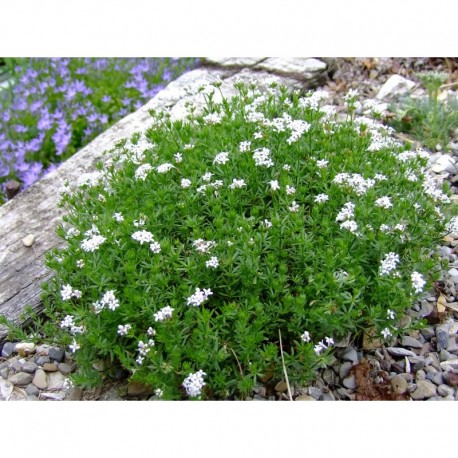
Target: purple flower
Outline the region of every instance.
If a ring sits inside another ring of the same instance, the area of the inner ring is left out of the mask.
[[[111,101],[111,97],[108,95],[106,95],[101,98],[102,102],[107,103],[109,103]]]

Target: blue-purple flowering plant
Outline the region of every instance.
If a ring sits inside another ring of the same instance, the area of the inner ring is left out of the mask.
[[[197,60],[190,58],[60,58],[56,59],[22,59],[19,66],[15,67],[13,86],[0,92],[0,186],[0,204],[3,198],[4,184],[7,180],[14,179],[20,182],[23,190],[73,154],[116,121],[137,109],[153,97],[169,82],[197,64]]]
[[[447,188],[434,180],[427,169],[428,153],[421,150],[411,151],[391,137],[391,130],[369,118],[356,116],[357,92],[347,94],[348,119],[340,122],[331,106],[322,106],[323,92],[290,95],[277,82],[268,81],[268,92],[260,91],[254,83],[235,82],[237,97],[216,101],[221,80],[203,88],[202,96],[207,102],[202,110],[190,105],[188,118],[172,122],[167,112],[153,113],[152,127],[118,143],[110,154],[111,163],[79,178],[78,183],[63,190],[62,205],[69,211],[58,233],[68,246],[49,254],[48,265],[57,275],[45,287],[46,316],[51,320],[33,329],[37,339],[47,338],[73,352],[79,367],[73,382],[83,385],[99,384],[117,364],[129,372],[132,379],[149,385],[164,399],[201,398],[211,399],[249,396],[255,384],[270,378],[274,385],[286,373],[291,384],[307,382],[328,359],[337,340],[372,329],[378,337],[387,339],[400,333],[402,316],[439,276],[438,256],[430,253],[447,231],[458,233],[458,219]],[[93,367],[100,360],[106,369],[103,374]]]

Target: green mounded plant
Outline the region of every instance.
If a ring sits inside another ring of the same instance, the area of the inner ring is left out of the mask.
[[[443,85],[447,80],[447,74],[436,72],[425,72],[417,75],[428,93],[428,98],[407,98],[398,106],[392,107],[397,116],[391,121],[391,125],[398,131],[410,134],[428,148],[435,149],[437,145],[441,145],[444,150],[448,150],[450,141],[453,139],[454,132],[458,129],[458,102],[456,98],[450,96],[444,101],[439,100],[440,92]]]
[[[267,92],[252,83],[236,82],[236,96],[224,98],[220,79],[200,90],[205,103],[201,110],[190,104],[187,119],[172,121],[165,112],[152,112],[152,127],[118,143],[109,154],[109,163],[80,178],[77,189],[65,188],[61,203],[68,212],[58,233],[69,245],[50,254],[46,263],[57,275],[44,287],[45,311],[50,320],[35,329],[74,353],[79,369],[72,381],[83,386],[101,383],[101,374],[92,365],[102,360],[107,372],[118,364],[131,373],[132,380],[151,385],[163,399],[219,399],[248,396],[258,380],[279,380],[286,371],[290,384],[308,382],[329,359],[334,341],[350,334],[356,336],[369,328],[386,338],[397,333],[397,322],[438,274],[438,259],[430,253],[447,230],[457,231],[450,200],[445,187],[438,187],[426,171],[428,153],[408,150],[389,136],[391,130],[367,118],[355,118],[356,92],[347,94],[348,119],[339,123],[331,110],[319,107],[325,93],[291,94],[275,81],[267,82]],[[281,358],[280,335],[285,367]]]

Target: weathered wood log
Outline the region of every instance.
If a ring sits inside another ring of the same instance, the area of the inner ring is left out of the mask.
[[[254,78],[261,82],[274,72],[247,69],[221,68],[209,68],[195,70],[185,74],[170,84],[139,110],[127,116],[99,136],[55,170],[37,182],[27,190],[0,207],[0,314],[17,325],[27,324],[27,317],[21,318],[27,306],[39,314],[43,307],[41,301],[41,284],[51,278],[52,274],[45,266],[45,253],[56,247],[62,246],[64,242],[56,236],[56,227],[61,221],[63,210],[57,207],[60,195],[59,191],[66,181],[73,184],[81,174],[94,171],[97,162],[107,160],[103,153],[111,149],[114,143],[123,138],[129,138],[133,133],[145,130],[151,125],[149,110],[169,110],[173,119],[184,119],[187,114],[187,105],[190,101],[198,108],[203,106],[204,100],[202,94],[196,94],[198,86],[215,81],[218,75],[224,80],[222,89],[225,96],[236,95],[233,85],[237,78],[247,81]],[[282,71],[282,82],[292,88],[304,88],[304,80],[285,76]],[[21,240],[31,233],[36,238],[32,246],[26,247]],[[0,344],[6,339],[8,329],[0,324]],[[280,65],[278,59],[275,61],[276,69]]]

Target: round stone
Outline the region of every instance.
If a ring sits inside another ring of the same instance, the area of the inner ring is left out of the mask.
[[[48,354],[49,358],[54,360],[58,362],[59,363],[63,361],[65,354],[64,350],[63,350],[59,348],[50,348],[48,352]]]
[[[28,384],[32,382],[33,377],[31,374],[24,372],[20,372],[16,374],[15,374],[10,377],[9,381],[15,385],[22,386],[28,385]]]
[[[396,394],[404,394],[407,390],[408,383],[406,379],[401,375],[396,375],[391,379],[391,383],[392,391]]]
[[[31,361],[27,361],[23,364],[22,365],[22,371],[25,372],[32,374],[35,373],[36,370],[38,366],[37,364]]]
[[[2,356],[5,358],[9,358],[15,351],[16,343],[6,342],[3,347],[2,350],[1,356]]]
[[[53,363],[44,363],[43,365],[43,369],[47,372],[56,372],[58,369],[57,365]]]
[[[32,382],[37,388],[42,389],[46,389],[48,386],[46,374],[44,370],[40,368],[36,370],[35,375]]]
[[[32,234],[30,234],[28,235],[22,239],[22,241],[23,245],[27,247],[31,247],[35,241],[35,236]]]
[[[339,376],[342,380],[348,376],[352,367],[352,362],[347,361],[340,366],[339,372]]]
[[[61,389],[64,385],[65,381],[65,377],[59,372],[55,372],[49,372],[47,376],[48,380],[48,389],[51,390],[56,390]]]
[[[35,347],[36,347],[34,343],[22,342],[21,343],[17,343],[15,347],[15,351],[21,356],[27,356],[34,353],[35,351]]]
[[[425,380],[426,378],[426,374],[424,370],[418,370],[415,376],[416,381]]]
[[[26,391],[27,395],[32,396],[38,396],[40,392],[38,388],[32,383],[26,387]]]
[[[297,397],[296,396],[295,401],[315,401],[317,400],[313,397],[308,395],[301,395]]]
[[[47,356],[40,356],[38,357],[37,357],[35,361],[36,361],[37,365],[42,366],[46,363],[49,363],[50,361],[49,357]]]
[[[355,377],[353,374],[343,379],[343,385],[345,388],[354,390],[357,386]]]
[[[63,375],[67,375],[71,373],[72,371],[72,367],[69,365],[65,363],[60,363],[57,368]]]
[[[276,384],[275,389],[276,392],[286,392],[288,388],[286,382],[282,381],[281,381]]]
[[[428,380],[419,380],[416,384],[416,389],[411,394],[411,398],[415,400],[419,400],[426,399],[430,398],[436,395],[436,386]]]
[[[454,389],[447,385],[443,384],[438,386],[437,391],[438,394],[443,397],[449,396],[453,396],[454,394]]]

